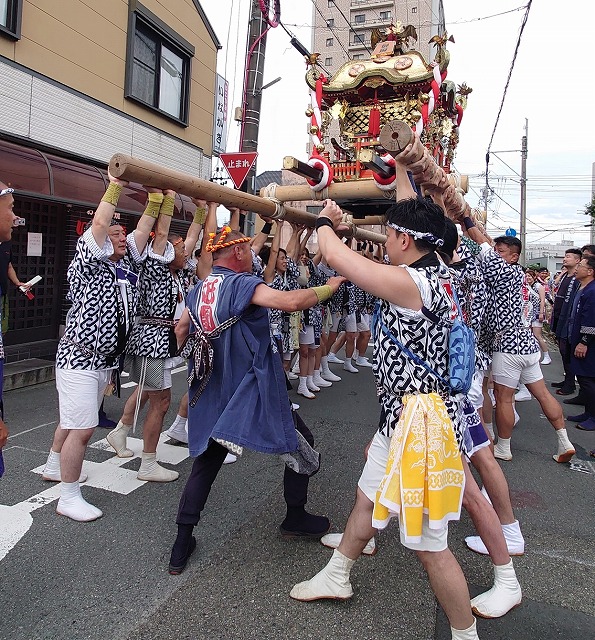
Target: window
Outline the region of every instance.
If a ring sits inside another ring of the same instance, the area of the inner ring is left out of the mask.
[[[354,17],[354,22],[357,24],[361,24],[365,23],[365,14],[356,14]]]
[[[328,67],[332,66],[333,62],[333,61],[332,57],[326,57],[325,59],[325,63],[324,63],[326,67]]]
[[[136,4],[136,10],[131,15],[128,37],[128,47],[125,96],[183,124],[188,124],[190,80],[190,65],[194,52],[194,47],[179,36],[164,23],[140,4]]]
[[[328,0],[328,6],[329,8],[334,7],[335,3],[334,0]]]
[[[380,19],[384,21],[390,20],[391,18],[391,12],[389,11],[381,11],[380,14]]]
[[[365,35],[363,34],[357,34],[354,36],[353,45],[357,45],[364,44],[365,42]]]
[[[331,28],[334,27],[334,18],[329,18],[327,21],[327,27]]]
[[[332,47],[334,43],[334,42],[333,38],[327,38],[326,41],[326,46],[328,47]]]
[[[411,10],[412,13],[417,13],[417,7],[412,7]]]
[[[20,40],[21,33],[22,0],[0,0],[0,32],[6,35],[12,39]]]
[[[352,54],[352,59],[355,60],[363,59],[363,54],[354,54],[353,56]]]

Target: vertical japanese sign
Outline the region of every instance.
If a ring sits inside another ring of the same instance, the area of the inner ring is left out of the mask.
[[[227,122],[228,100],[228,82],[220,75],[216,73],[215,94],[214,116],[213,131],[213,154],[218,155],[223,152],[225,152],[227,140]]]

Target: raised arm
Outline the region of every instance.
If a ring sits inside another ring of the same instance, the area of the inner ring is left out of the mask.
[[[319,214],[317,225],[319,247],[328,264],[334,269],[359,287],[375,296],[406,308],[418,310],[422,307],[420,292],[409,274],[404,268],[374,262],[353,251],[338,238],[334,230],[340,227],[342,216],[342,212],[339,206],[331,200],[327,200],[323,209]],[[323,218],[329,219],[327,223],[320,223]],[[388,233],[395,233],[391,229]]]
[[[116,208],[122,190],[129,182],[115,178],[108,173],[110,184],[97,208],[93,217],[91,227],[93,236],[98,246],[103,247],[107,238],[110,224],[115,212]]]
[[[264,271],[263,278],[266,284],[270,284],[273,280],[275,276],[275,272],[276,264],[279,253],[281,233],[282,233],[283,221],[279,220],[277,223],[277,227],[272,242],[268,261]]]
[[[157,255],[164,255],[167,244],[167,240],[169,233],[172,218],[174,210],[175,197],[176,193],[170,190],[163,191],[163,200],[160,207],[160,211],[155,230],[155,237],[153,243],[153,252]]]
[[[204,225],[200,256],[198,261],[197,276],[202,280],[212,271],[212,254],[206,251],[205,248],[210,233],[216,233],[217,227],[217,218],[216,216],[218,204],[214,202],[209,202],[207,205],[207,215]]]
[[[185,248],[188,255],[192,256],[199,239],[200,232],[204,225],[207,217],[207,209],[210,204],[206,200],[196,199],[192,198],[192,202],[197,206],[193,217],[193,221],[189,227],[184,242]]]
[[[269,235],[272,229],[272,220],[268,218],[262,218],[265,222],[259,233],[255,235],[250,244],[254,252],[258,255],[263,246],[266,244]]]
[[[296,263],[299,257],[299,253],[300,235],[304,228],[299,225],[295,224],[291,224],[292,228],[292,234],[287,245],[286,249],[288,257],[292,259]]]
[[[345,282],[345,278],[341,277],[334,277],[328,279],[327,284],[322,286],[290,291],[279,291],[264,284],[259,285],[255,288],[251,303],[264,307],[278,309],[288,312],[292,312],[307,309],[319,303],[329,299],[337,290],[340,285]]]

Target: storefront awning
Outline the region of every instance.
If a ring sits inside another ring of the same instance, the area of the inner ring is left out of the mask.
[[[95,166],[6,141],[0,140],[0,180],[16,190],[17,194],[43,198],[94,209],[101,199],[109,183],[107,171]],[[141,184],[131,183],[123,190],[117,210],[123,213],[139,215],[144,211],[147,195]],[[191,222],[196,208],[189,197],[177,194],[174,218]]]

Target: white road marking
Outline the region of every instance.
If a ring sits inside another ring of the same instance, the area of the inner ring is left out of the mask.
[[[545,556],[552,559],[561,560],[572,562],[584,566],[591,567],[595,567],[595,563],[577,559],[571,557],[562,553],[559,553],[555,551],[538,551],[532,550],[531,553],[538,555]]]
[[[57,424],[57,420],[54,421],[42,424],[32,428],[10,435],[8,439],[12,439],[19,436],[36,430],[48,426]]]
[[[141,439],[128,437],[127,446],[134,452],[134,456],[129,458],[120,458],[114,456],[100,463],[84,460],[83,470],[88,476],[88,480],[81,487],[89,486],[124,495],[128,495],[148,482],[137,480],[137,471],[121,468],[133,459],[141,457],[143,443]],[[60,483],[56,483],[26,500],[11,506],[0,504],[0,562],[28,531],[33,523],[32,512],[58,499],[60,495]],[[163,443],[170,438],[162,433],[157,450],[157,460],[168,464],[177,465],[190,456],[188,448],[170,445]],[[113,451],[106,440],[102,439],[89,446],[93,448],[106,451]],[[45,465],[41,465],[31,471],[37,474],[41,474]]]

